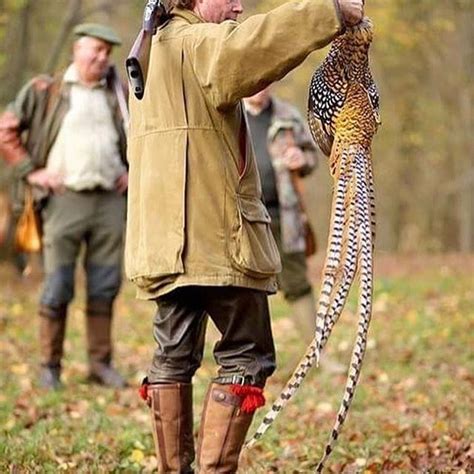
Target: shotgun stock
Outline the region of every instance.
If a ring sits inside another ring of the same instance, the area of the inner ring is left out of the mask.
[[[144,12],[142,28],[134,43],[126,60],[126,69],[132,91],[139,101],[143,98],[148,70],[149,60],[151,47],[152,37],[156,32],[158,27],[164,23],[168,17],[168,10],[162,0],[147,0]]]

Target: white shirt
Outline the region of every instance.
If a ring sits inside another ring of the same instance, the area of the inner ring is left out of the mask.
[[[72,65],[67,69],[63,81],[71,84],[70,101],[70,108],[65,116],[56,140],[49,154],[46,168],[62,175],[66,187],[76,191],[80,191],[99,187],[110,190],[114,189],[116,179],[124,173],[126,169],[120,158],[119,139],[107,98],[104,80],[91,88],[80,84],[76,67]]]

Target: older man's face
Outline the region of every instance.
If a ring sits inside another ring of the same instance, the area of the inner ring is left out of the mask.
[[[197,0],[194,11],[199,14],[200,17],[207,22],[214,23],[220,23],[226,20],[236,20],[239,14],[243,12],[241,0]]]
[[[111,53],[112,47],[110,44],[97,38],[89,37],[82,37],[74,43],[73,52],[73,61],[77,68],[82,81],[90,83],[99,81],[105,74],[109,65],[109,58]]]

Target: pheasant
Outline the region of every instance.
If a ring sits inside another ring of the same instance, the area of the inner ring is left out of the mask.
[[[316,333],[303,358],[284,389],[253,436],[245,446],[250,447],[263,435],[301,384],[311,367],[319,364],[320,355],[326,344],[333,328],[343,310],[351,286],[357,274],[359,282],[359,296],[358,307],[359,323],[343,399],[328,442],[316,470],[321,473],[325,462],[332,450],[347,415],[359,377],[366,346],[372,306],[373,252],[375,233],[375,206],[371,151],[371,143],[379,124],[379,95],[369,67],[368,52],[373,36],[372,21],[365,17],[358,25],[347,28],[344,34],[335,39],[325,60],[313,75],[309,89],[308,120],[313,137],[321,149],[329,158],[330,173],[334,181],[331,221],[327,250],[316,317]]]

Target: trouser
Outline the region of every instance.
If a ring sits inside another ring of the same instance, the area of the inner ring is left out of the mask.
[[[277,277],[279,288],[282,292],[285,299],[290,305],[295,325],[304,341],[308,344],[313,339],[316,328],[316,306],[312,287],[307,276],[307,267],[306,256],[304,252],[295,252],[289,253],[284,251],[282,243],[280,221],[273,211],[271,228],[277,244],[280,253],[282,264],[282,271]]]
[[[214,347],[214,356],[219,368],[216,382],[224,384],[243,383],[263,387],[267,378],[275,369],[275,353],[269,315],[267,296],[264,292],[247,288],[227,287],[189,286],[177,289],[168,294],[157,299],[158,310],[154,319],[154,336],[157,346],[149,372],[148,379],[150,383],[189,383],[202,362],[207,315],[212,319],[221,334],[221,338]]]
[[[40,302],[40,316],[47,319],[42,321],[40,333],[43,363],[49,365],[59,365],[62,354],[67,308],[74,296],[75,270],[81,247],[85,245],[84,266],[87,282],[86,293],[87,297],[86,308],[89,357],[91,361],[109,363],[112,356],[111,327],[113,302],[120,289],[125,211],[125,198],[114,192],[99,191],[75,192],[67,190],[64,194],[51,196],[42,212],[43,228],[43,252],[45,275],[45,280]]]
[[[280,226],[280,220],[272,215],[272,221],[271,228],[280,253],[282,264],[282,271],[277,277],[279,288],[283,293],[286,300],[290,302],[297,300],[302,297],[312,293],[312,287],[307,276],[307,267],[306,256],[304,252],[298,252],[288,253],[284,251],[282,244]]]

